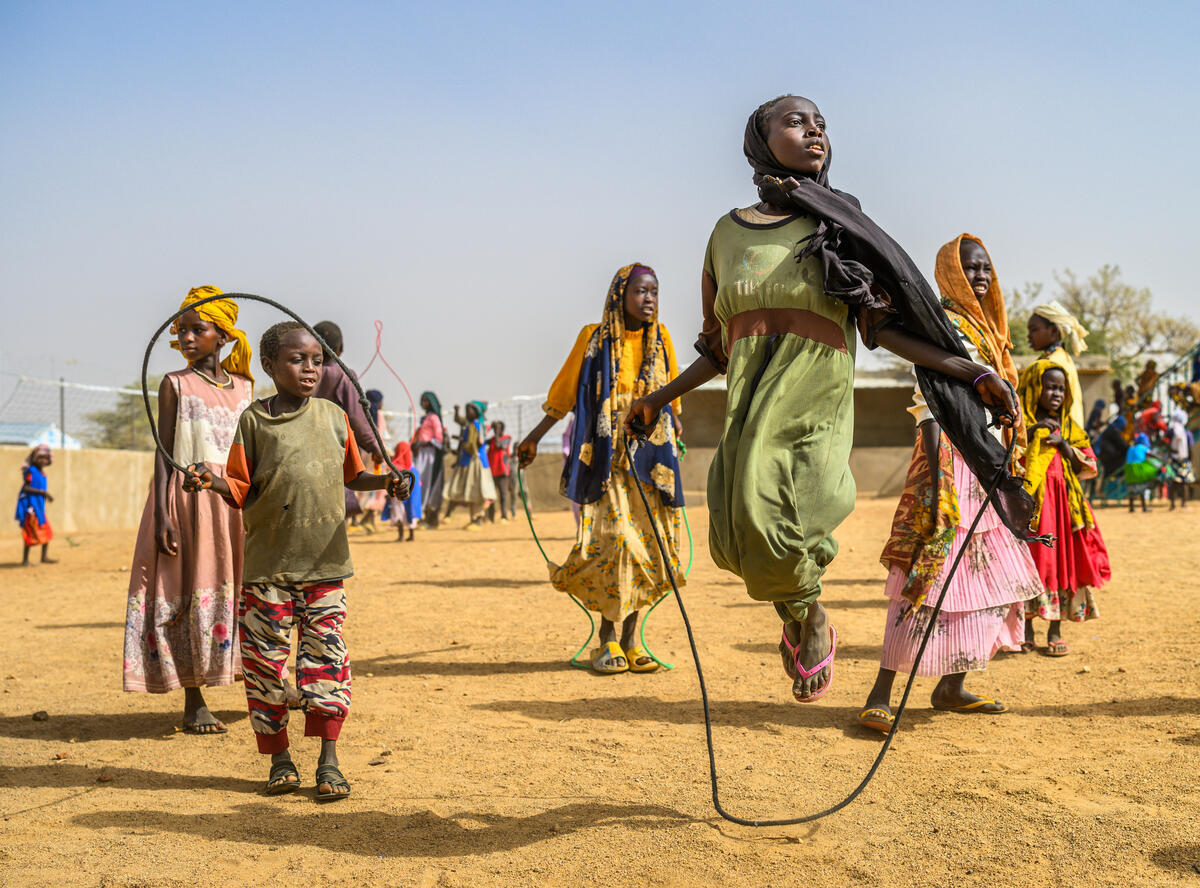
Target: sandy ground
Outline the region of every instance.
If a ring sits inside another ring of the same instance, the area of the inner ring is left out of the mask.
[[[60,565],[0,572],[8,617],[0,713],[0,884],[7,886],[373,885],[456,886],[945,886],[1200,885],[1200,594],[1200,508],[1173,514],[1160,507],[1148,516],[1100,511],[1117,578],[1101,595],[1102,619],[1065,628],[1073,656],[1009,655],[970,679],[967,687],[1002,697],[1014,712],[994,717],[933,713],[927,701],[933,680],[919,680],[905,729],[873,784],[849,809],[808,827],[754,830],[724,823],[711,808],[697,680],[677,609],[669,601],[651,618],[650,645],[679,668],[647,676],[599,677],[566,665],[587,632],[583,613],[546,583],[544,566],[522,523],[420,534],[414,545],[355,535],[348,635],[354,670],[354,706],[340,747],[353,798],[324,808],[311,799],[316,740],[294,746],[306,790],[273,800],[259,793],[267,765],[254,751],[240,686],[213,689],[208,701],[232,730],[209,739],[177,733],[182,697],[121,693],[121,643],[132,533],[78,535],[55,544]],[[750,602],[735,578],[714,569],[701,542],[686,594],[710,686],[724,802],[737,815],[767,818],[815,811],[842,797],[863,775],[881,741],[851,724],[876,670],[884,611],[878,555],[894,503],[864,499],[839,533],[843,551],[829,573],[825,598],[841,637],[834,690],[817,706],[796,705],[774,649],[779,629],[772,608]],[[565,555],[574,531],[569,512],[536,518],[550,554]],[[20,556],[14,532],[0,544],[0,564]],[[697,507],[690,516],[699,540],[706,538],[706,513]]]

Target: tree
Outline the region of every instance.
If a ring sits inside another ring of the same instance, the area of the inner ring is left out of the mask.
[[[1057,290],[1053,297],[1063,304],[1089,332],[1087,342],[1090,353],[1108,355],[1117,374],[1128,374],[1145,356],[1162,353],[1180,354],[1192,347],[1200,338],[1200,327],[1188,318],[1154,311],[1152,307],[1152,294],[1148,288],[1137,288],[1123,281],[1119,266],[1106,264],[1095,273],[1082,281],[1070,268],[1053,275]],[[1034,307],[1043,300],[1041,283],[1033,283],[1013,290],[1009,301],[1010,319],[1018,352],[1029,352],[1022,331]]]
[[[116,404],[110,409],[95,411],[86,416],[93,429],[85,436],[89,446],[98,448],[135,450],[155,450],[154,441],[150,430],[140,389],[140,380],[129,385],[118,394]],[[152,396],[157,393],[162,377],[156,376],[148,378],[147,383]],[[156,397],[150,403],[156,407]]]

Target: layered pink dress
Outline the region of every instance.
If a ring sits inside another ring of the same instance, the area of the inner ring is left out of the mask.
[[[237,601],[242,571],[244,532],[240,513],[212,493],[187,494],[182,489],[182,474],[173,471],[167,491],[167,509],[178,530],[178,555],[161,554],[155,538],[153,483],[148,497],[138,532],[130,580],[124,650],[124,690],[160,693],[185,687],[230,685],[240,672],[237,638]],[[173,458],[182,465],[205,461],[222,478],[239,417],[252,398],[252,384],[246,377],[231,376],[232,386],[223,390],[188,369],[167,374],[176,391],[178,402]]]
[[[1023,640],[1025,602],[1042,590],[1028,547],[1008,530],[993,507],[989,505],[967,546],[967,550],[951,582],[917,674],[925,677],[984,670],[997,650],[1018,648]],[[884,588],[889,601],[881,660],[882,668],[910,673],[934,604],[943,588],[948,571],[966,541],[967,532],[984,501],[984,490],[957,452],[953,452],[954,482],[960,517],[950,549],[924,603],[913,615],[912,604],[901,595],[908,575],[893,565]]]

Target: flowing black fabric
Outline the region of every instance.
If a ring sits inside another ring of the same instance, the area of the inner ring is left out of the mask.
[[[863,309],[887,306],[877,290],[886,292],[901,328],[960,357],[969,357],[956,332],[950,324],[933,289],[904,249],[863,212],[855,196],[833,189],[827,183],[832,150],[815,180],[785,169],[774,156],[751,114],[745,130],[744,154],[755,172],[754,179],[762,199],[773,206],[794,207],[817,222],[817,231],[802,243],[797,260],[816,255],[823,268],[825,293],[849,305]],[[986,485],[1001,472],[1005,474],[997,489],[995,506],[1004,523],[1022,540],[1031,540],[1030,524],[1036,505],[1019,480],[1007,470],[1004,446],[988,432],[989,415],[970,384],[920,366],[915,369],[920,388],[934,417],[975,476]]]

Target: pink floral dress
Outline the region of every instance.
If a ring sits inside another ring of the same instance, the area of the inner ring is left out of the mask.
[[[138,532],[129,587],[123,666],[125,690],[161,693],[185,687],[230,685],[240,672],[237,638],[237,600],[242,571],[244,532],[240,514],[215,495],[189,494],[182,491],[182,476],[174,472],[167,490],[167,509],[178,531],[178,553],[173,556],[160,553],[155,537],[153,484],[148,496]],[[205,461],[221,477],[240,415],[250,404],[252,385],[247,378],[233,375],[231,387],[220,389],[189,369],[167,374],[179,397],[173,458],[182,465]]]

